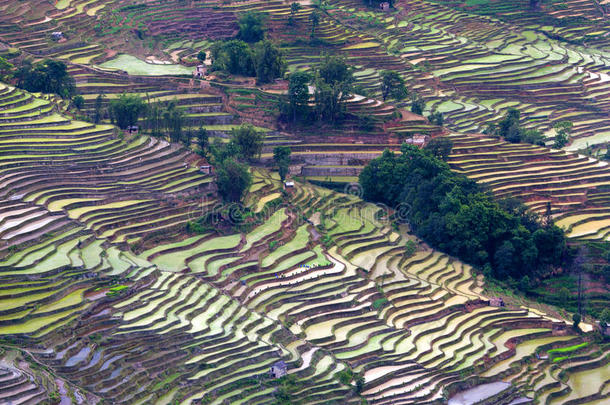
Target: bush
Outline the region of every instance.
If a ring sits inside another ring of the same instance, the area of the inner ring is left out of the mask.
[[[83,96],[79,95],[77,95],[72,98],[72,102],[74,106],[77,110],[81,110],[83,108],[85,100],[84,100]]]
[[[228,159],[216,165],[217,181],[216,181],[219,193],[226,202],[239,202],[243,197],[249,188],[252,182],[251,175],[246,165],[233,160]]]
[[[41,62],[32,65],[27,61],[19,68],[15,74],[18,82],[18,86],[32,92],[54,93],[58,94],[64,98],[68,98],[72,96],[76,89],[73,78],[68,73],[66,64],[61,61],[57,61],[50,59],[46,59]]]
[[[140,97],[136,95],[129,95],[123,94],[118,98],[110,101],[110,108],[109,108],[112,121],[117,123],[120,129],[125,129],[129,126],[136,125],[140,116],[146,111],[146,105]]]
[[[264,25],[266,21],[266,17],[264,14],[256,12],[247,12],[241,16],[238,22],[239,27],[238,38],[246,42],[250,42],[251,43],[260,41],[264,39],[265,31]]]
[[[431,245],[476,266],[490,266],[494,276],[500,279],[514,278],[519,279],[537,269],[560,265],[567,256],[566,240],[563,231],[552,224],[543,224],[521,204],[515,203],[501,205],[479,187],[477,183],[460,174],[453,172],[446,163],[436,157],[428,150],[423,150],[411,145],[403,144],[399,155],[388,150],[368,164],[360,174],[359,179],[366,199],[392,206],[404,204],[410,208],[407,214],[408,221],[415,233]]]
[[[258,42],[255,46],[253,54],[255,71],[258,83],[267,83],[271,82],[276,78],[282,77],[286,69],[286,65],[281,51],[271,42],[266,40]]]
[[[372,305],[375,310],[379,310],[379,309],[384,307],[388,302],[389,301],[385,298],[379,298],[374,301]]]

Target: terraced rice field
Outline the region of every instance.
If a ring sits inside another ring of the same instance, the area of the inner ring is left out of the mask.
[[[610,347],[574,333],[569,323],[523,307],[496,308],[483,293],[484,278],[467,264],[428,248],[402,228],[395,229],[378,208],[357,198],[298,181],[291,193],[284,193],[276,173],[254,168],[254,180],[245,201],[254,214],[240,227],[209,229],[204,234],[188,234],[185,225],[217,207],[213,178],[198,171],[199,158],[186,147],[143,135],[118,137],[107,119],[96,125],[69,117],[65,101],[0,84],[0,347],[0,403],[38,404],[56,392],[62,403],[190,404],[274,404],[285,389],[291,401],[304,404],[426,404],[485,400],[489,403],[600,404],[610,401],[608,366]],[[453,169],[488,185],[498,197],[521,197],[534,212],[544,213],[548,208],[573,239],[606,240],[610,237],[607,164],[580,154],[527,145],[515,145],[471,134],[496,121],[512,106],[521,110],[525,127],[541,129],[553,142],[552,124],[569,118],[575,125],[571,150],[607,141],[608,59],[604,23],[588,0],[564,2],[568,11],[553,10],[557,19],[580,13],[595,23],[581,27],[561,28],[470,13],[455,2],[398,1],[399,12],[380,13],[355,0],[331,0],[325,5],[315,34],[329,52],[344,55],[355,68],[356,84],[368,94],[349,97],[348,112],[372,117],[376,129],[364,134],[351,125],[302,139],[266,128],[262,162],[270,162],[274,145],[290,145],[302,175],[314,181],[354,181],[364,164],[386,148],[397,150],[403,139],[418,144],[445,131],[421,117],[406,114],[410,102],[380,102],[379,70],[396,69],[425,101],[425,114],[442,111],[454,146],[449,162]],[[256,112],[275,104],[282,90],[206,85],[186,78],[131,77],[102,66],[144,76],[191,74],[181,63],[237,32],[236,16],[252,10],[267,13],[270,38],[282,41],[289,72],[311,69],[321,58],[320,49],[295,40],[309,34],[310,4],[295,14],[296,28],[286,28],[289,2],[154,1],[130,10],[132,2],[100,0],[26,1],[0,0],[0,40],[36,58],[50,57],[66,61],[86,104],[82,112],[91,115],[98,95],[104,94],[103,106],[123,93],[145,96],[153,103],[175,102],[184,112],[188,128],[205,127],[213,138],[226,138],[242,117],[262,125],[274,122]],[[137,31],[155,39],[155,50],[139,46],[173,63],[154,65],[115,50],[131,49]],[[296,384],[271,378],[269,368],[282,359]],[[348,369],[364,378],[361,387],[338,377]],[[67,43],[53,43],[48,36],[59,29],[69,34]],[[404,255],[407,239],[418,243],[415,255]],[[589,44],[564,41],[552,35],[575,39],[586,37]],[[240,97],[240,111],[225,100]],[[518,10],[511,6],[501,10],[509,16]]]
[[[0,216],[3,259],[0,263],[0,332],[4,342],[16,342],[46,369],[30,369],[14,350],[2,365],[3,380],[14,381],[11,389],[0,388],[0,398],[37,402],[56,389],[65,399],[69,390],[85,402],[148,403],[273,403],[277,381],[268,376],[269,366],[282,359],[300,383],[290,396],[305,403],[359,404],[362,397],[372,404],[439,402],[464,388],[462,381],[478,375],[486,381],[519,379],[536,350],[574,346],[583,343],[565,324],[523,309],[490,307],[482,293],[482,279],[476,277],[470,267],[440,253],[421,248],[410,258],[403,254],[407,233],[394,230],[372,206],[354,197],[299,183],[291,195],[283,197],[277,177],[264,170],[254,170],[255,182],[247,199],[256,210],[260,202],[282,198],[282,205],[273,211],[261,210],[262,221],[243,232],[184,236],[184,225],[193,209],[203,212],[213,200],[200,201],[207,188],[182,162],[189,161],[189,151],[145,137],[119,140],[104,126],[83,126],[76,132],[38,123],[33,131],[47,141],[5,157],[0,172],[3,187]],[[546,387],[533,389],[538,379],[505,386],[501,393],[507,398],[542,395],[562,386],[560,398],[604,394],[602,386],[582,390],[583,373],[569,371],[577,362],[592,363],[591,373],[598,375],[600,352],[591,353],[591,358],[579,356],[559,363],[540,362],[539,373],[549,373]],[[363,375],[365,381],[360,395],[334,375],[348,368]],[[11,127],[0,130],[7,149],[21,147]],[[173,194],[162,185],[183,177],[191,186]],[[20,91],[3,85],[0,97],[8,98]],[[570,375],[566,383],[551,366],[560,368]],[[331,243],[323,246],[321,236],[328,235]],[[170,173],[159,183],[160,173]],[[65,118],[67,127],[75,123]]]

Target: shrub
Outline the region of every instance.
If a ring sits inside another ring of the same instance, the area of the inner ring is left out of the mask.
[[[246,42],[250,42],[251,43],[263,40],[265,33],[265,29],[264,25],[266,21],[266,17],[264,14],[256,12],[247,12],[241,16],[238,22],[239,27],[238,38]]]
[[[378,310],[384,307],[388,302],[389,301],[385,298],[379,298],[374,301],[372,305],[375,310]]]

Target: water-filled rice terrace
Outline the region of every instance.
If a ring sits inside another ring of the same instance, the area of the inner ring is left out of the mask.
[[[530,307],[490,307],[482,289],[485,281],[467,265],[422,245],[410,258],[404,254],[406,241],[416,239],[402,228],[393,228],[381,208],[354,197],[299,182],[282,201],[278,176],[263,169],[253,169],[254,180],[246,201],[264,219],[235,232],[223,227],[201,234],[185,235],[184,223],[214,209],[215,198],[210,179],[188,165],[191,155],[186,149],[144,136],[122,139],[114,137],[111,126],[82,123],[46,107],[50,101],[2,84],[1,164],[0,245],[0,335],[4,351],[0,371],[0,399],[14,403],[41,403],[50,392],[57,392],[62,402],[95,403],[102,399],[115,403],[157,403],[262,404],[277,401],[278,382],[268,376],[269,367],[281,359],[297,382],[288,389],[293,403],[360,404],[362,397],[371,404],[408,404],[441,403],[469,386],[476,385],[498,404],[533,397],[543,403],[579,403],[607,398],[608,345],[595,345],[572,333],[569,325]],[[360,393],[336,376],[347,368],[361,374],[365,380]],[[23,118],[12,110],[30,104],[34,112]]]
[[[468,265],[427,247],[402,227],[393,227],[383,209],[348,195],[300,182],[285,197],[277,174],[253,168],[254,181],[244,202],[254,211],[256,221],[238,225],[220,215],[213,177],[197,170],[198,157],[182,146],[144,135],[119,137],[108,120],[93,124],[73,119],[61,99],[0,85],[0,403],[38,404],[51,399],[56,403],[205,404],[275,404],[286,394],[292,404],[458,404],[481,400],[488,404],[603,404],[609,402],[609,346],[574,333],[570,324],[529,306],[490,307],[484,278]],[[544,213],[549,203],[556,222],[574,239],[605,240],[610,237],[607,164],[575,152],[591,144],[605,144],[608,132],[608,63],[606,19],[596,1],[563,1],[559,7],[543,6],[553,21],[523,13],[527,2],[399,0],[399,11],[380,13],[355,0],[330,0],[315,32],[327,52],[344,55],[356,69],[356,83],[368,94],[351,96],[348,111],[372,117],[377,128],[356,142],[340,128],[322,136],[300,137],[267,129],[262,163],[271,161],[273,145],[292,145],[293,158],[310,180],[354,181],[364,164],[386,148],[397,150],[401,139],[415,135],[440,135],[442,128],[401,111],[409,102],[381,103],[379,71],[396,69],[425,101],[425,113],[442,112],[454,146],[448,162],[453,169],[487,185],[498,197],[520,197],[535,212]],[[233,36],[237,31],[236,16],[253,9],[268,14],[269,36],[282,41],[289,72],[311,69],[322,57],[321,49],[297,40],[308,35],[311,6],[304,1],[293,28],[286,28],[290,2],[150,1],[137,9],[127,0],[0,0],[0,42],[36,58],[50,57],[66,61],[85,102],[83,112],[92,113],[98,95],[104,94],[104,104],[123,93],[140,95],[157,104],[176,100],[190,128],[205,127],[212,136],[224,138],[245,117],[255,117],[259,125],[270,124],[256,113],[277,103],[274,92],[227,86],[200,88],[185,78],[162,77],[186,72],[200,50],[208,50],[214,40]],[[524,126],[541,130],[552,144],[554,122],[574,121],[573,142],[564,151],[506,142],[477,135],[490,122],[497,122],[511,106],[520,109]],[[137,29],[155,38],[166,63],[134,56]],[[198,234],[186,232],[186,223],[211,213],[220,225]],[[284,360],[290,380],[269,377],[270,366]],[[364,377],[362,387],[341,378],[349,370]],[[588,22],[560,27],[554,21],[578,16]],[[69,41],[59,44],[49,40],[50,32],[65,31]],[[415,255],[405,256],[407,240],[418,243]]]

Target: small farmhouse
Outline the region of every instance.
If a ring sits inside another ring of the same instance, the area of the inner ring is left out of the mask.
[[[287,366],[285,362],[283,361],[278,361],[271,366],[270,373],[274,378],[280,378],[287,374]]]

